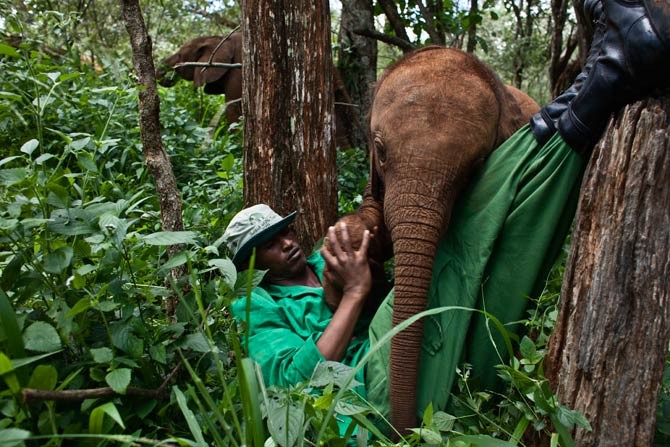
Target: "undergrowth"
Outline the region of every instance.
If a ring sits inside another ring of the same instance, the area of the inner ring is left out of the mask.
[[[0,446],[29,445],[66,446],[77,445],[278,445],[282,446],[367,444],[390,445],[390,423],[372,424],[382,415],[355,392],[354,369],[328,362],[317,368],[310,382],[289,388],[265,388],[258,367],[246,357],[227,309],[233,299],[248,292],[261,275],[238,274],[222,249],[219,238],[231,217],[242,205],[242,132],[218,119],[224,103],[219,97],[199,95],[185,82],[171,89],[161,89],[163,136],[182,193],[185,232],[162,233],[155,189],[142,157],[137,120],[137,93],[129,73],[122,67],[104,67],[100,73],[67,54],[55,59],[26,46],[17,50],[0,44],[0,100],[0,148],[0,267]],[[496,392],[474,389],[468,365],[463,365],[450,407],[445,411],[426,408],[422,424],[401,442],[405,445],[488,446],[522,445],[530,432],[546,432],[553,445],[571,446],[567,430],[575,424],[589,427],[583,416],[558,404],[542,372],[547,341],[554,324],[562,271],[560,265],[524,323],[526,336],[514,345],[515,355],[497,367],[505,388]],[[340,212],[350,212],[358,206],[367,171],[364,151],[354,149],[339,153]],[[666,375],[659,405],[658,445],[670,438],[670,376]],[[186,264],[189,273],[178,285],[170,281],[169,268]],[[174,317],[166,315],[163,300],[176,293],[180,304]],[[168,260],[165,246],[184,243],[182,252]]]

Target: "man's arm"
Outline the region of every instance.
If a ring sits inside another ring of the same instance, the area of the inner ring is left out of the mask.
[[[369,231],[365,231],[360,248],[356,251],[352,248],[346,224],[341,223],[341,245],[338,241],[334,227],[329,227],[328,236],[334,243],[332,245],[334,253],[332,255],[325,247],[320,250],[328,268],[324,270],[324,281],[340,285],[342,289],[342,299],[330,322],[316,344],[323,357],[328,360],[339,361],[343,359],[352,337],[355,326],[361,314],[364,303],[371,288],[372,279],[367,257],[370,235]]]

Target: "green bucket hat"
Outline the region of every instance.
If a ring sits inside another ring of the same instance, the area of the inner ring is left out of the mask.
[[[238,269],[248,258],[251,254],[254,247],[256,247],[266,242],[291,224],[294,220],[296,215],[295,211],[284,217],[282,217],[265,204],[259,204],[244,209],[239,212],[233,217],[225,231],[223,237],[229,250],[233,255],[232,261]]]

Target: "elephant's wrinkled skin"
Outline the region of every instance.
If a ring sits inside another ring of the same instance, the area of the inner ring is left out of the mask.
[[[454,201],[476,167],[480,165],[494,149],[526,123],[539,108],[535,102],[517,89],[506,87],[491,70],[473,56],[455,49],[429,47],[408,55],[383,73],[377,85],[370,116],[371,160],[370,185],[360,212],[367,228],[386,225],[392,242],[395,259],[395,288],[393,318],[393,326],[425,309],[437,243],[448,225]],[[394,426],[402,429],[416,426],[416,395],[418,364],[424,326],[420,321],[392,339],[390,388],[391,418]],[[383,208],[383,222],[380,213],[369,212]]]
[[[237,122],[241,115],[241,108],[240,99],[242,95],[242,70],[238,68],[212,67],[177,66],[181,63],[190,62],[208,63],[215,49],[217,49],[211,62],[233,64],[242,63],[242,33],[233,33],[222,43],[223,36],[210,36],[200,37],[190,40],[175,53],[160,62],[156,75],[160,85],[167,87],[173,86],[177,79],[182,78],[193,82],[195,87],[203,86],[206,94],[225,94],[227,103],[226,116],[228,123]]]

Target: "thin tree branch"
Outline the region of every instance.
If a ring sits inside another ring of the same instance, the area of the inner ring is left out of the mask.
[[[161,135],[160,117],[160,100],[158,95],[152,53],[152,43],[148,35],[138,0],[121,0],[123,19],[130,38],[133,57],[133,65],[138,77],[139,116],[140,134],[145,161],[156,184],[156,189],[160,204],[162,227],[164,231],[180,231],[184,229],[182,217],[182,206],[180,194],[169,158],[164,148]],[[186,265],[181,265],[170,270],[170,277],[175,285],[186,272]],[[173,295],[166,299],[165,306],[168,315],[173,316],[176,309],[177,297]],[[167,247],[169,257],[173,256],[180,251],[181,245],[172,245]]]
[[[378,3],[382,8],[389,22],[397,37],[407,42],[411,42],[405,28],[405,25],[397,9],[394,1],[390,0],[379,0]],[[377,38],[377,40],[384,41],[384,40]],[[398,46],[403,47],[397,44],[393,44]]]
[[[417,0],[417,5],[423,17],[426,24],[427,31],[430,37],[433,44],[444,45],[444,36],[440,35],[437,31],[435,27],[434,21],[434,17],[430,13],[424,4],[423,0]]]
[[[398,37],[382,33],[375,30],[365,29],[357,29],[352,32],[360,35],[368,37],[393,45],[397,46],[403,50],[404,52],[411,51],[417,48],[417,47],[407,40],[404,40]]]
[[[185,66],[208,67],[233,68],[241,68],[243,64],[239,63],[233,63],[231,64],[227,63],[205,62],[181,62],[183,63],[178,63],[170,67],[174,69]]]
[[[33,402],[48,401],[73,402],[80,401],[87,399],[123,395],[108,387],[98,388],[74,390],[43,390],[24,388],[21,392],[24,403],[29,404]],[[182,365],[181,360],[173,369],[158,389],[147,389],[135,387],[127,387],[125,394],[127,396],[136,396],[160,399],[167,397],[166,392],[167,385]]]

